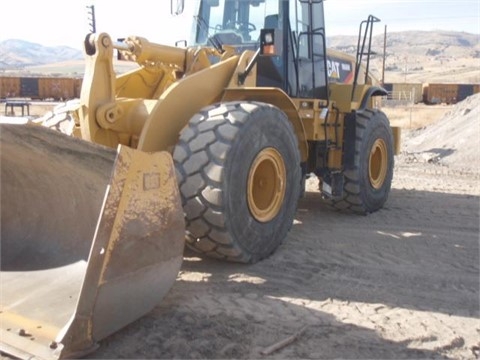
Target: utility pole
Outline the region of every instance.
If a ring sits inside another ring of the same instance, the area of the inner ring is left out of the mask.
[[[404,77],[404,83],[406,83],[408,71],[408,56],[405,56],[405,62]]]
[[[382,74],[382,76],[381,83],[383,87],[385,83],[385,75],[386,57],[386,49],[387,31],[387,25],[385,25],[384,36],[383,55]]]
[[[96,24],[95,13],[95,9],[94,5],[88,5],[90,6],[86,6],[87,10],[88,22],[90,28],[89,29],[91,33],[96,33]]]

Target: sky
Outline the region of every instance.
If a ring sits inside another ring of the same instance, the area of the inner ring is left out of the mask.
[[[48,46],[57,46],[64,45],[80,49],[85,35],[89,32],[87,10],[87,5],[95,5],[97,32],[107,32],[114,38],[136,35],[146,38],[150,41],[174,46],[175,41],[189,38],[190,26],[186,25],[185,17],[175,18],[170,15],[170,0],[146,0],[124,1],[100,0],[8,0],[2,6],[2,17],[0,21],[0,41],[11,39],[20,39]],[[325,0],[326,36],[339,35],[358,35],[358,27],[361,21],[373,14],[382,21],[374,26],[374,34],[383,33],[386,25],[388,32],[411,30],[445,30],[462,31],[480,35],[480,0]]]

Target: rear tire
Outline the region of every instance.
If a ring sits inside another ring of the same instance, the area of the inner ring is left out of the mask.
[[[357,120],[354,164],[353,168],[344,172],[344,197],[339,200],[332,200],[332,205],[336,208],[342,210],[350,210],[357,213],[364,214],[370,213],[378,210],[383,207],[388,197],[390,191],[393,174],[394,162],[393,137],[389,122],[385,114],[378,110],[367,110],[357,113]]]
[[[292,225],[300,192],[301,180],[300,157],[296,138],[291,125],[284,113],[272,105],[255,102],[231,102],[207,107],[194,116],[182,132],[173,154],[186,221],[188,247],[210,256],[236,262],[253,263],[270,255],[283,241]]]

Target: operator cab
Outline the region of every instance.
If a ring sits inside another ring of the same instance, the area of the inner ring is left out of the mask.
[[[272,43],[267,52],[262,48],[257,59],[257,86],[279,87],[291,97],[327,99],[328,94],[326,46],[323,5],[323,0],[198,0],[194,18],[194,25],[192,31],[193,45],[213,46],[222,52],[222,46],[229,45],[239,53],[248,50],[256,51],[265,41],[266,33]]]

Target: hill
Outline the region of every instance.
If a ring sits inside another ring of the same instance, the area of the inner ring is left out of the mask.
[[[21,70],[31,66],[35,66],[66,61],[79,60],[83,59],[83,54],[80,50],[65,46],[48,47],[43,45],[22,40],[12,39],[0,42],[0,70]]]
[[[459,83],[480,83],[480,75],[478,71],[480,64],[480,36],[463,32],[441,31],[409,31],[388,33],[387,28],[385,63],[385,82],[422,82]],[[327,38],[327,46],[354,55],[356,52],[357,38],[353,36],[335,36]],[[376,53],[372,58],[372,70],[377,73],[377,77],[381,78],[383,60],[384,34],[380,34],[373,37],[372,42],[372,51]]]

